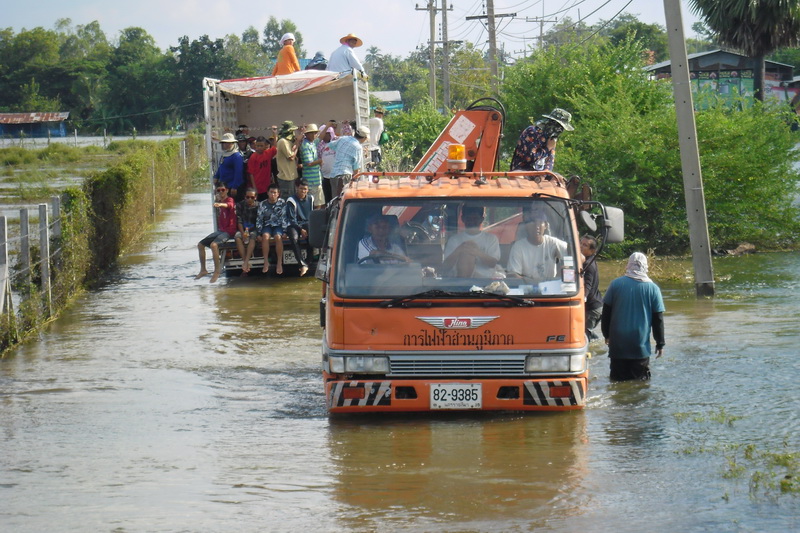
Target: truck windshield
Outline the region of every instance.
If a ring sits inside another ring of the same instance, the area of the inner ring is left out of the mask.
[[[354,200],[346,204],[340,227],[334,287],[337,294],[348,297],[395,298],[431,291],[432,298],[449,298],[448,294],[485,291],[514,296],[532,296],[541,297],[574,295],[577,291],[577,274],[580,264],[575,248],[575,236],[568,206],[564,201],[553,199],[513,198],[496,199],[416,198],[397,200]]]

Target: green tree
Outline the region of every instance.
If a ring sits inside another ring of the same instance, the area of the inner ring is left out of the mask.
[[[609,22],[601,21],[599,25],[604,27],[600,33],[608,37],[612,44],[617,45],[631,38],[641,43],[644,50],[653,52],[653,62],[659,62],[669,59],[668,40],[665,28],[657,24],[645,24],[633,15],[625,13]]]
[[[398,143],[409,164],[407,168],[413,167],[425,153],[447,124],[450,118],[438,112],[429,99],[420,103],[403,112],[393,112],[385,117],[386,130],[390,133],[393,142]]]
[[[451,54],[450,64],[451,68],[450,78],[451,90],[451,104],[453,108],[464,108],[476,100],[492,94],[489,64],[484,55],[473,43],[467,43],[456,46]]]
[[[755,61],[754,88],[756,99],[764,100],[765,57],[777,49],[800,45],[800,3],[796,0],[690,0],[693,11],[701,17],[702,22],[712,30],[720,43],[740,50]]]

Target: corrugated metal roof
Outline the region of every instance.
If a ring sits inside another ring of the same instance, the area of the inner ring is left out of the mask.
[[[69,116],[69,112],[45,112],[43,113],[0,113],[0,124],[29,124],[51,122],[60,122],[66,120]]]

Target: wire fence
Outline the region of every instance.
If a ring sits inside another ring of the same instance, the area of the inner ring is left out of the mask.
[[[9,237],[9,223],[6,216],[0,216],[0,316],[7,317],[12,316],[20,301],[29,291],[12,292],[13,287],[28,287],[34,283],[38,284],[39,291],[44,300],[43,304],[48,315],[52,316],[52,281],[51,268],[58,263],[58,259],[63,251],[61,244],[61,196],[52,196],[50,205],[43,203],[36,208],[38,215],[38,232],[31,232],[31,207],[20,208],[19,230],[13,237]],[[15,265],[11,264],[11,258],[16,258]],[[52,243],[58,246],[51,250]]]

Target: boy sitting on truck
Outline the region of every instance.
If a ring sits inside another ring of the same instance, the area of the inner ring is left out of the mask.
[[[253,254],[256,241],[256,232],[255,225],[259,206],[257,200],[257,195],[256,190],[252,188],[247,188],[245,195],[245,199],[236,204],[238,230],[234,237],[239,255],[243,258],[242,267],[242,276],[246,276],[250,272],[249,261]]]
[[[216,200],[213,206],[217,211],[217,229],[199,242],[197,246],[199,251],[200,271],[194,278],[199,279],[207,275],[205,246],[211,248],[214,270],[210,283],[217,282],[221,272],[221,261],[219,249],[219,245],[224,243],[236,233],[237,222],[234,199],[228,195],[228,189],[226,185],[221,183],[216,187]]]
[[[268,198],[259,204],[256,223],[257,230],[262,240],[262,252],[264,259],[262,272],[267,273],[269,269],[269,261],[270,239],[274,238],[277,258],[276,271],[279,275],[283,273],[283,244],[282,237],[286,229],[285,202],[280,196],[280,188],[278,184],[273,182],[268,188]]]
[[[299,273],[301,277],[306,274],[308,270],[308,263],[303,258],[298,240],[308,238],[309,220],[315,199],[313,195],[309,193],[309,183],[303,178],[298,178],[295,182],[295,186],[296,192],[286,202],[285,216],[286,218],[286,232],[289,238],[298,263],[300,267]],[[310,259],[313,254],[313,249],[306,243],[307,254],[306,258]]]

